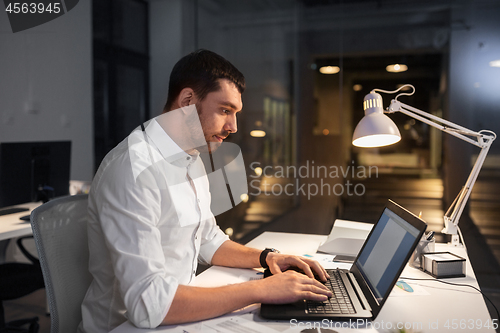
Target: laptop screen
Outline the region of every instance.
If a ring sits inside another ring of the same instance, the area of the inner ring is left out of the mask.
[[[384,297],[402,266],[406,264],[405,260],[414,243],[415,239],[419,236],[419,230],[386,207],[378,222],[374,227],[372,233],[358,257],[355,264],[374,293],[376,298],[380,300]]]

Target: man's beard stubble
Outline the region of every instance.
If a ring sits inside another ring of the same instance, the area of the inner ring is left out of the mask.
[[[215,152],[219,147],[222,143],[211,141],[209,140],[211,139],[213,135],[207,137],[206,132],[207,131],[204,125],[204,117],[202,114],[202,109],[201,104],[197,103],[195,105],[198,115],[200,123],[202,128],[204,139],[206,143],[206,145],[205,146],[197,147],[196,149],[202,153],[207,153],[207,152],[211,154]],[[229,131],[224,131],[216,135],[226,138],[230,133]]]

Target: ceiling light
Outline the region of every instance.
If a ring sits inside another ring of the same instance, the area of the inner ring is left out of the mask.
[[[494,60],[489,63],[490,66],[493,67],[500,67],[500,59],[496,60]]]
[[[251,136],[254,137],[264,137],[266,136],[266,132],[262,130],[252,130],[250,133]]]
[[[319,69],[320,73],[325,74],[335,74],[339,72],[340,70],[341,69],[337,66],[324,66]]]
[[[353,86],[353,90],[356,91],[361,91],[363,87],[362,86],[361,84],[356,84]]]
[[[407,71],[408,69],[407,65],[403,64],[391,64],[393,65],[389,65],[386,67],[386,71],[395,73]]]

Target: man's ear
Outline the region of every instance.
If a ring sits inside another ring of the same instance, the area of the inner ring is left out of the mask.
[[[183,89],[182,89],[178,96],[177,100],[179,107],[184,107],[196,103],[196,100],[195,95],[193,89],[187,87]]]

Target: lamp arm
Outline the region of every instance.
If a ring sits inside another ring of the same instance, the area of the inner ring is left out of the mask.
[[[490,131],[485,131],[475,132],[463,127],[400,102],[394,99],[388,109],[388,113],[400,112],[438,129],[472,144],[482,149],[481,150],[465,185],[459,193],[449,208],[444,217],[444,228],[441,232],[452,235],[452,244],[458,245],[457,227],[462,213],[470,196],[473,187],[477,179],[479,173],[485,160],[492,142],[496,139],[496,134]],[[469,137],[475,137],[475,140]]]
[[[485,160],[492,142],[490,141],[484,148],[482,148],[478,156],[471,172],[464,186],[460,192],[457,197],[448,210],[444,217],[445,223],[445,227],[442,231],[446,233],[453,232],[454,228],[456,234],[456,226],[458,225],[460,217],[463,211],[468,200],[483,164]]]
[[[483,136],[485,135],[468,129],[436,116],[405,104],[396,100],[392,100],[388,110],[389,113],[400,112],[427,124],[449,134],[468,142],[482,149],[484,146],[479,138],[485,137]],[[477,140],[473,140],[467,136],[473,136],[477,138]],[[447,126],[440,125],[442,124]]]

